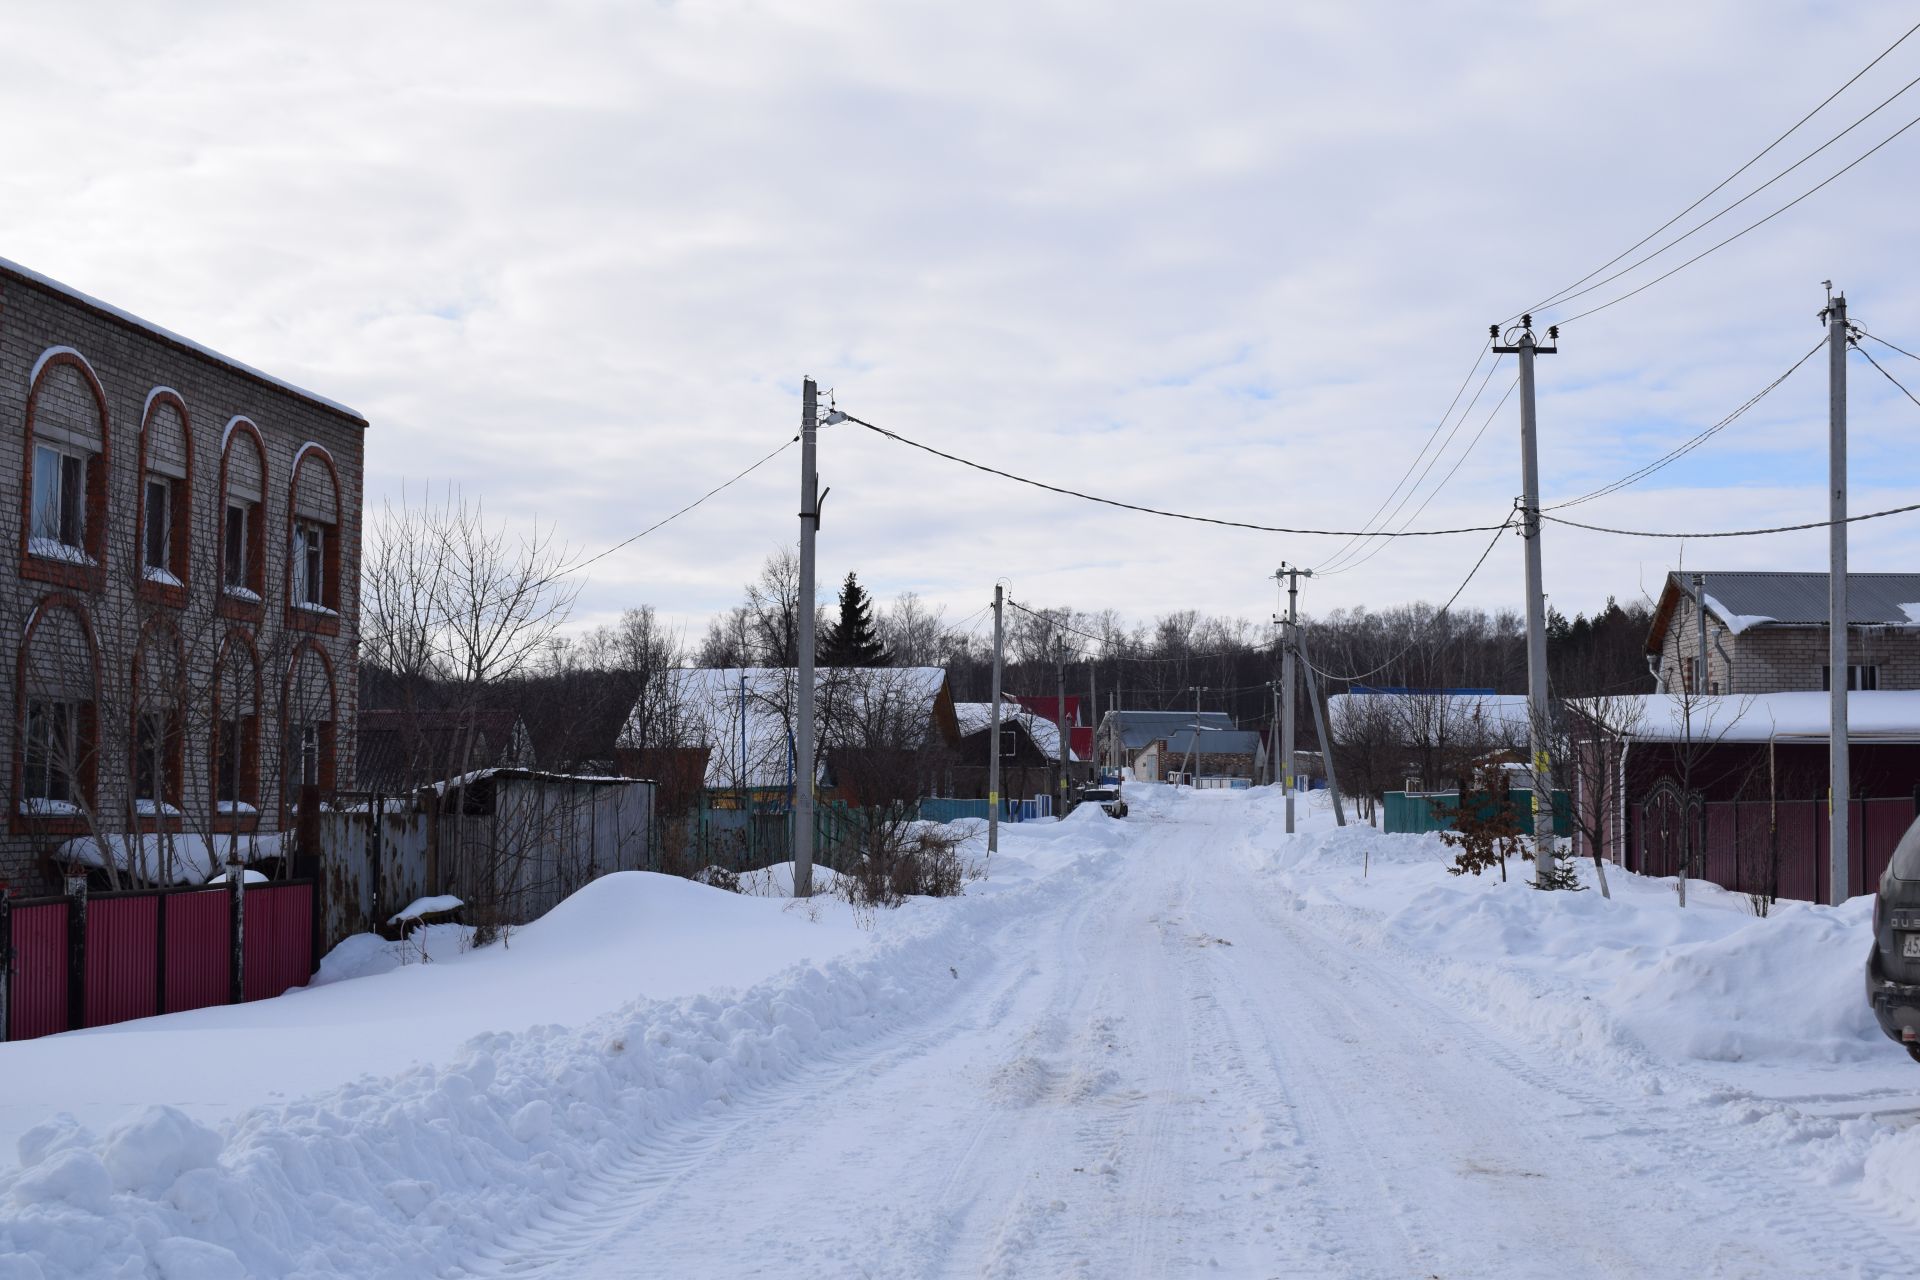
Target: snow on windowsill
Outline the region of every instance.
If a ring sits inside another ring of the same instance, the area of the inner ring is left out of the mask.
[[[221,801],[216,804],[216,813],[225,816],[257,816],[259,810],[255,805],[244,802]]]
[[[145,799],[140,799],[135,802],[136,815],[140,817],[157,817],[176,818],[181,816],[181,810],[172,804]]]
[[[242,884],[269,883],[269,877],[263,873],[252,869],[243,869]],[[225,884],[229,882],[229,872],[223,872],[206,882],[211,885]]]
[[[223,596],[236,601],[252,604],[259,604],[262,596],[248,588],[229,584],[223,588]]]
[[[143,576],[146,581],[166,586],[177,587],[184,587],[182,580],[165,568],[149,565],[143,567]]]
[[[19,803],[18,810],[22,815],[46,817],[53,816],[81,816],[81,808],[71,802],[44,798],[23,798]]]
[[[83,549],[52,538],[34,537],[29,540],[28,548],[30,555],[91,567],[98,563]]]
[[[318,615],[337,618],[339,616],[337,611],[321,604],[302,600],[294,600],[293,607],[300,610]]]

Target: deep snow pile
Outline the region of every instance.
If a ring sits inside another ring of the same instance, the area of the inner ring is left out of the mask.
[[[965,896],[856,917],[844,902],[786,903],[635,872],[604,878],[498,948],[463,952],[271,1001],[5,1047],[8,1085],[41,1096],[45,1114],[77,1095],[73,1075],[117,1078],[155,1104],[174,1100],[178,1076],[148,1073],[125,1037],[147,1029],[212,1071],[237,1060],[257,1075],[256,1096],[275,1080],[256,1057],[289,1035],[328,1055],[331,1073],[347,1080],[358,1062],[388,1063],[393,1040],[407,1041],[438,1016],[489,1028],[438,1059],[213,1120],[174,1105],[117,1107],[111,1125],[56,1115],[18,1137],[19,1168],[0,1174],[0,1278],[96,1275],[376,1277],[438,1273],[534,1221],[588,1180],[611,1171],[678,1122],[799,1072],[838,1050],[885,1035],[968,980],[984,935],[1008,914],[1079,892],[1121,841],[1117,825],[1098,816],[1002,831],[1004,855]],[[571,1024],[528,1024],[527,1013],[559,1006],[587,1012]]]

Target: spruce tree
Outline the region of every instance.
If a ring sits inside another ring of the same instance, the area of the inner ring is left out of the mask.
[[[890,665],[890,658],[878,635],[874,622],[870,597],[858,583],[854,573],[849,571],[839,595],[839,617],[828,630],[819,654],[819,661],[822,665],[838,667],[877,667]]]

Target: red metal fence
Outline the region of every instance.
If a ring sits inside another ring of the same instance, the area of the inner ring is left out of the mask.
[[[5,1008],[4,1039],[15,1040],[229,1002],[268,998],[305,983],[313,972],[315,956],[315,884],[310,879],[251,885],[240,894],[227,887],[117,893],[47,899],[0,900],[0,1008]],[[236,905],[243,918],[241,948],[232,946]]]
[[[1694,875],[1740,893],[1764,893],[1770,882],[1778,898],[1825,902],[1831,881],[1829,824],[1825,804],[1819,800],[1769,801],[1705,801],[1700,818],[1702,855],[1692,869]],[[1917,816],[1913,797],[1852,800],[1849,815],[1849,887],[1855,895],[1874,891],[1896,845]],[[1658,803],[1629,805],[1629,868],[1649,875],[1674,876],[1679,870],[1685,820],[1674,801],[1663,814]]]

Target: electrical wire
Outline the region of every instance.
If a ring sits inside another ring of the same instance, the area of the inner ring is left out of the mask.
[[[1863,162],[1920,123],[1918,116],[1835,173],[1779,208],[1658,276],[1621,295],[1558,322],[1561,328],[1615,306],[1658,284],[1795,207]]]
[[[1510,385],[1483,422],[1472,441],[1456,460],[1446,475],[1408,519],[1408,525],[1418,518],[1437,495],[1451,480],[1475,449],[1487,430],[1517,386],[1518,375]],[[1350,571],[1361,566],[1390,544],[1384,540],[1377,543],[1367,553],[1332,572],[1337,573]]]
[[[1914,394],[1877,361],[1863,348],[1856,344],[1853,349],[1863,356],[1890,382],[1918,406],[1920,406],[1920,398],[1916,398]]]
[[[1786,380],[1827,344],[1824,338],[1788,369],[1723,418],[1655,460],[1618,479],[1580,496],[1542,507],[1543,511],[1564,509],[1606,496],[1639,482],[1697,448],[1746,413]]]
[[[1159,517],[1268,533],[1308,536],[1344,537],[1363,536],[1364,531],[1273,526],[1155,508],[1087,493],[1023,476],[949,453],[841,411],[842,418],[893,441],[974,470],[1067,497]],[[1404,530],[1376,535],[1388,538],[1411,537],[1431,537],[1491,531],[1500,525],[1476,525],[1432,530]]]
[[[1834,91],[1761,150],[1700,197],[1635,243],[1574,282],[1530,307],[1509,317],[1505,323],[1510,323],[1522,314],[1541,311],[1562,300],[1572,291],[1634,252],[1665,231],[1726,187],[1781,144],[1920,29],[1916,23]]]
[[[1756,536],[1832,527],[1837,524],[1851,524],[1920,510],[1920,502],[1846,517],[1841,520],[1815,521],[1789,525],[1739,530],[1685,533],[1656,531],[1632,530],[1587,524],[1556,516],[1543,514],[1540,519],[1584,530],[1615,535],[1664,539],[1714,539]]]
[[[1890,96],[1795,162],[1727,205],[1654,250],[1615,272],[1531,310],[1540,310],[1548,306],[1561,307],[1631,273],[1679,245],[1760,194],[1838,142],[1920,83],[1920,77],[1915,77]]]
[[[1865,336],[1898,353],[1920,362],[1920,355],[1899,346],[1856,326],[1858,332]]]
[[[1489,352],[1492,343],[1490,339],[1481,344],[1474,363],[1465,376],[1446,410],[1438,421],[1419,451],[1409,461],[1405,470],[1392,489],[1372,514],[1364,522],[1363,527],[1371,527],[1388,505],[1398,493],[1400,488],[1406,481],[1453,414],[1454,409],[1478,370],[1481,363]],[[1321,571],[1322,566],[1332,564],[1341,558],[1357,539],[1352,539],[1334,551],[1321,566],[1315,566],[1316,573]],[[1480,393],[1476,392],[1476,401]],[[1471,412],[1471,405],[1466,412]]]
[[[1486,375],[1444,441],[1438,447],[1400,501],[1378,526],[1382,529],[1398,517],[1453,441],[1482,396],[1504,357],[1496,356],[1494,363],[1488,367]],[[1329,573],[1338,571],[1342,560],[1351,560],[1353,556],[1366,548],[1370,539],[1362,537],[1347,544],[1356,550],[1337,553],[1313,568],[1317,575],[1324,568]],[[1413,522],[1411,517],[1402,524],[1402,529]]]
[[[1483,566],[1504,533],[1513,523],[1511,518],[1498,529],[1467,575],[1428,625],[1436,623],[1447,614]],[[1295,654],[1321,678],[1352,684],[1365,679],[1395,664],[1420,641],[1413,639],[1391,658],[1368,671],[1354,675],[1342,675],[1326,671],[1306,659],[1304,654]]]
[[[760,468],[798,441],[800,436],[795,435],[747,467],[679,509],[637,533],[592,556],[556,570],[547,581],[573,573],[645,537],[698,507],[710,499]]]

